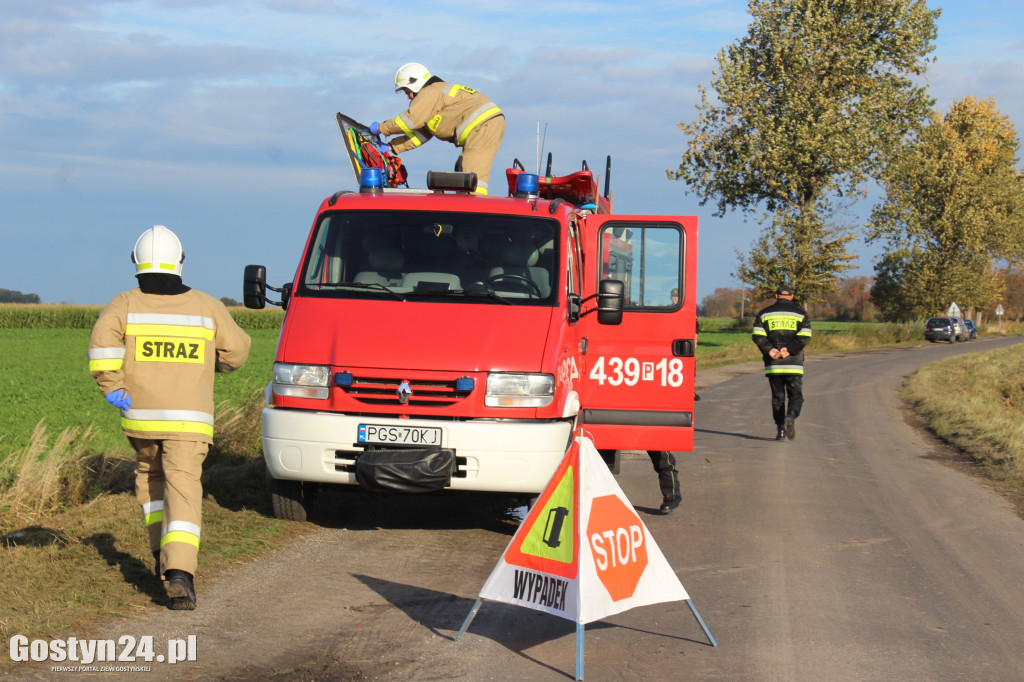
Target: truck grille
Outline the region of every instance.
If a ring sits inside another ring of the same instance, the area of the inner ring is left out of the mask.
[[[385,377],[353,376],[352,385],[340,387],[347,395],[364,404],[379,406],[399,406],[398,389],[403,379]],[[446,407],[452,405],[469,395],[470,391],[457,391],[455,387],[456,379],[440,380],[408,379],[412,394],[406,405],[424,407]]]

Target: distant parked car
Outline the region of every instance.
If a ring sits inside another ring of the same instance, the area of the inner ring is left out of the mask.
[[[967,334],[967,340],[977,339],[978,335],[977,331],[977,327],[973,320],[965,319],[964,322]]]
[[[931,342],[940,341],[946,341],[953,343],[966,340],[966,330],[963,323],[960,318],[950,317],[939,317],[935,318],[931,318],[926,322],[925,329],[925,339]]]

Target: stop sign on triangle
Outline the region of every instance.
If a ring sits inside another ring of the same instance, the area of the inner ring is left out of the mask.
[[[588,437],[579,436],[574,441],[561,464],[511,541],[480,592],[480,598],[514,604],[546,612],[584,624],[643,605],[689,599],[687,592]]]

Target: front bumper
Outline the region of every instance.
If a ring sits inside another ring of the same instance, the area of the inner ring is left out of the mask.
[[[360,416],[265,407],[262,414],[263,450],[267,467],[273,478],[313,482],[356,485],[355,458],[365,450],[357,437],[359,424],[442,429],[441,447],[455,450],[456,470],[449,489],[519,493],[540,493],[567,451],[572,427],[568,422],[536,421],[450,421]]]

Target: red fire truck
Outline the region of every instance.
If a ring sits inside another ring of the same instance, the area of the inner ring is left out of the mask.
[[[278,292],[286,310],[262,418],[263,447],[277,516],[302,520],[315,487],[327,484],[356,485],[375,491],[463,490],[534,494],[542,490],[568,448],[574,429],[584,426],[600,449],[692,451],[696,304],[697,217],[612,215],[607,165],[603,195],[589,168],[561,177],[526,173],[517,161],[507,172],[508,196],[477,196],[474,174],[429,172],[426,190],[386,188],[379,174],[362,170],[360,191],[336,193],[322,202],[304,245],[294,280],[278,288],[267,286],[265,266],[246,266],[245,306],[260,309],[267,304],[267,289]],[[679,289],[679,303],[672,303],[671,290]]]

